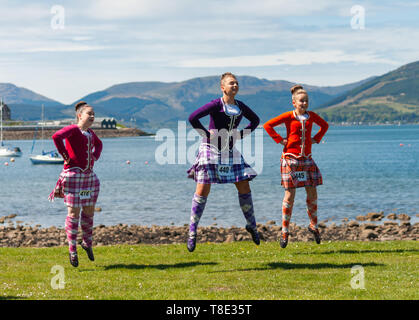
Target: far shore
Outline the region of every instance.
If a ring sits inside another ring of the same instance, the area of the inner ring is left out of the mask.
[[[92,128],[99,138],[105,138],[129,137],[144,136],[150,136],[154,134],[151,134],[136,128],[126,128],[112,129]],[[35,130],[31,129],[25,130],[20,129],[18,130],[9,129],[7,130],[3,130],[3,140],[30,140],[34,139],[35,134]],[[51,130],[49,129],[44,131],[43,135],[45,139],[50,139],[52,136],[58,129]],[[39,129],[36,135],[37,139],[41,139],[41,133]]]

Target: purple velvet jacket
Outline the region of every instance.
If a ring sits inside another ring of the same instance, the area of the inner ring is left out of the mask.
[[[240,130],[240,134],[239,138],[243,138],[244,130],[254,131],[260,123],[260,119],[249,107],[239,100],[235,100],[237,105],[242,112],[233,119],[233,116],[228,116],[224,111],[223,104],[220,97],[206,104],[193,112],[189,117],[189,121],[196,130],[205,134],[203,142],[210,143],[210,132],[208,131],[212,129],[223,130],[221,129],[229,130],[232,119],[234,122],[231,129],[237,129],[243,117],[247,118],[250,122],[244,129]],[[199,119],[208,115],[210,116],[209,130],[206,129],[202,124]],[[230,142],[230,147],[232,146]]]

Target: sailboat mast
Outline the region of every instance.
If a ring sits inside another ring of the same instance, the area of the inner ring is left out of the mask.
[[[0,136],[0,145],[3,146],[3,101],[1,97],[0,99],[0,133],[1,131]]]
[[[44,150],[44,104],[42,104],[42,108],[41,115],[42,120],[41,120],[42,122],[41,135],[42,143],[41,141],[42,151],[43,154]]]

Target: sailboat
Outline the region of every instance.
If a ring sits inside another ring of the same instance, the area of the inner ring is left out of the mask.
[[[37,155],[33,155],[29,157],[33,165],[34,164],[63,164],[64,162],[63,158],[54,150],[52,151],[45,152],[43,148],[44,136],[44,105],[42,105],[42,113],[41,117],[42,119],[41,132],[42,154]],[[31,152],[32,155],[36,140],[36,130],[32,147]]]
[[[19,147],[14,147],[8,146],[3,143],[3,101],[4,100],[0,99],[0,157],[19,157],[23,154],[22,153]]]

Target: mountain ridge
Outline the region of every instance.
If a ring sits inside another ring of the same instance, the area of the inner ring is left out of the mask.
[[[419,86],[419,60],[402,66],[381,76],[376,77],[341,95],[320,106],[317,111],[326,119],[333,122],[346,121],[376,121],[381,122],[392,121],[419,122],[419,93],[417,89]]]
[[[176,124],[180,120],[185,120],[191,112],[208,102],[221,96],[219,76],[204,76],[176,82],[142,81],[115,84],[107,88],[87,94],[68,106],[24,88],[20,88],[10,83],[0,83],[0,94],[12,110],[12,118],[18,120],[38,120],[40,116],[40,105],[45,104],[45,119],[58,119],[74,117],[73,105],[81,99],[94,106],[97,117],[113,117],[120,121],[147,128]],[[416,89],[419,85],[419,60],[400,67],[383,75],[370,77],[360,81],[338,86],[315,86],[308,84],[302,84],[309,93],[310,101],[310,109],[315,110],[329,122],[356,121],[419,121],[419,93]],[[252,108],[259,116],[263,122],[284,112],[292,109],[290,88],[296,83],[284,80],[269,80],[246,75],[238,76],[240,88],[237,98]]]

